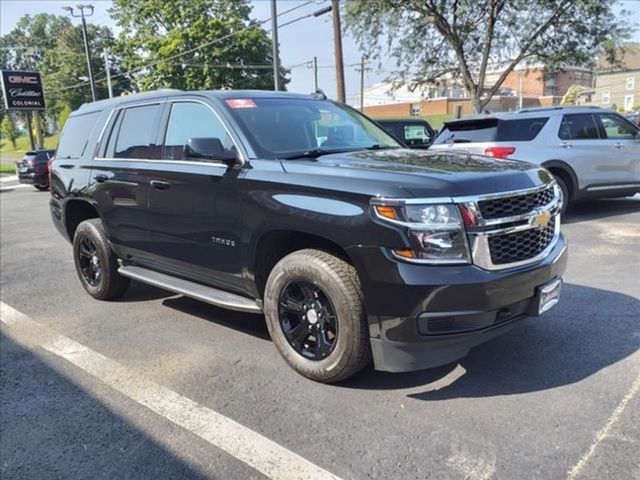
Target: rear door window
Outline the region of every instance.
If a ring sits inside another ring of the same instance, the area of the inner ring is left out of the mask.
[[[580,140],[599,139],[598,127],[593,114],[570,114],[562,116],[563,118],[558,135],[560,139],[567,140]]]
[[[147,159],[160,159],[161,146],[156,144],[158,124],[161,108],[160,104],[149,105],[126,108],[121,112],[110,137],[107,155],[116,158]]]
[[[625,140],[635,139],[637,131],[632,124],[620,116],[613,114],[603,113],[597,115],[602,125],[606,138],[610,139]]]
[[[534,140],[548,121],[548,117],[541,117],[539,118],[532,118],[512,120],[501,120],[499,123],[496,137],[496,141],[503,142],[526,141],[530,141]]]
[[[85,114],[70,116],[63,130],[63,132],[57,152],[58,159],[77,159],[82,157],[87,147],[89,137],[95,126],[101,112],[94,112]]]
[[[445,127],[434,143],[436,144],[449,143],[492,142],[496,140],[498,125],[498,119],[479,119],[475,120],[468,120],[452,123],[445,123]]]

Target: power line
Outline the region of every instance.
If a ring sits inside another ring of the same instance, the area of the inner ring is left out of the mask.
[[[271,21],[271,17],[257,22],[252,23],[246,27],[195,47],[163,59],[157,59],[142,66],[111,76],[112,79],[136,73],[159,63],[169,61],[185,55],[189,54],[227,39],[240,33],[260,26]],[[73,85],[49,90],[45,90],[49,93],[54,93],[62,91],[84,87],[90,82],[80,82]],[[278,16],[283,16],[293,11],[315,2],[310,0],[306,2],[295,6],[278,14]],[[283,24],[280,28],[291,24],[314,15],[315,12],[297,18]],[[104,81],[107,77],[103,77],[95,81]],[[268,33],[272,30],[269,29],[264,32]]]

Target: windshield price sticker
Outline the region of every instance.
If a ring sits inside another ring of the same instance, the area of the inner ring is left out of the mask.
[[[224,102],[226,102],[228,106],[234,109],[249,108],[256,108],[256,105],[254,101],[250,99],[228,99]]]

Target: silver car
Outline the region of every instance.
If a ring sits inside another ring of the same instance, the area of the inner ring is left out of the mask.
[[[552,107],[550,108],[526,109],[515,112],[492,114],[447,122],[429,150],[454,149],[501,158],[509,158],[522,160],[546,167],[556,178],[564,194],[563,209],[569,202],[591,198],[628,196],[640,192],[640,128],[616,112],[595,107]]]

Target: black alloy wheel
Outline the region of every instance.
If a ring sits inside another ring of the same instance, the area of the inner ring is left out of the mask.
[[[80,267],[83,277],[90,285],[95,287],[99,285],[102,275],[102,269],[96,245],[91,239],[85,237],[80,241],[79,250],[79,259]]]
[[[292,281],[283,289],[280,297],[278,311],[280,326],[290,346],[299,354],[308,359],[317,361],[327,358],[331,353],[336,345],[338,333],[338,322],[334,307],[326,294],[317,285],[301,279]]]

